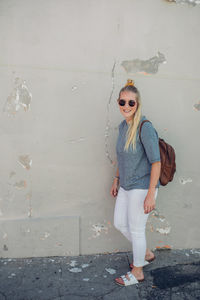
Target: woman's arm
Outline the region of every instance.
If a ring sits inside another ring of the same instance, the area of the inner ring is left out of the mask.
[[[148,192],[144,202],[144,211],[146,214],[153,210],[155,207],[155,192],[156,186],[158,182],[160,175],[161,166],[161,162],[159,161],[152,163],[151,170],[150,178],[150,182]]]
[[[113,182],[110,192],[111,196],[116,197],[118,192],[119,177],[119,170],[117,167],[116,175]]]
[[[118,177],[119,179],[119,168],[117,168],[115,179],[116,178]]]

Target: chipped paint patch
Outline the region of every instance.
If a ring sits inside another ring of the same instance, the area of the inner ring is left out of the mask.
[[[157,52],[159,53],[155,56],[147,60],[142,60],[138,59],[130,60],[123,61],[121,64],[127,73],[141,73],[146,75],[147,74],[156,74],[158,71],[159,65],[167,62],[166,61],[164,54],[160,53],[162,52]]]
[[[76,267],[68,270],[71,272],[76,273],[82,272],[82,269],[80,268],[76,268]]]
[[[14,86],[10,94],[7,98],[6,102],[4,106],[3,111],[7,113],[9,117],[10,116],[14,116],[22,107],[24,110],[25,111],[29,111],[30,109],[30,104],[32,99],[32,95],[29,90],[26,84],[25,80],[21,79],[22,78],[17,77],[14,82]]]
[[[195,106],[193,106],[196,111],[200,111],[200,101],[197,103],[193,105]]]
[[[29,155],[22,155],[18,157],[18,161],[22,167],[28,170],[30,169],[32,164],[32,160]]]
[[[83,278],[83,281],[87,281],[86,282],[90,280],[89,278]]]
[[[73,86],[71,90],[73,91],[77,90],[77,86]]]
[[[162,246],[156,246],[156,249],[159,250],[171,250],[171,246],[169,245],[164,245]]]
[[[63,246],[63,244],[58,242],[57,241],[56,246]]]
[[[164,228],[157,228],[156,231],[162,234],[169,234],[171,230],[171,227],[166,227]]]
[[[44,240],[50,236],[50,233],[49,232],[45,232],[43,237],[42,237],[39,239]]]
[[[179,182],[183,185],[185,185],[187,183],[191,183],[192,181],[192,179],[190,178],[187,179],[183,178],[179,178]]]
[[[173,2],[177,4],[188,4],[194,6],[198,4],[200,4],[200,0],[164,0],[171,3]]]
[[[80,138],[67,141],[70,143],[75,143],[85,141],[85,138],[84,137],[80,137]]]
[[[29,207],[28,216],[28,217],[32,217],[32,208]]]
[[[3,238],[4,239],[6,239],[8,235],[6,234],[8,233],[4,233]]]
[[[105,269],[108,273],[112,275],[116,273],[116,270],[111,268],[105,268]]]
[[[94,232],[94,233],[93,237],[95,238],[99,236],[100,236],[101,233],[104,232],[107,234],[108,232],[108,227],[107,227],[103,224],[97,223],[99,224],[96,224],[92,225],[92,229]]]
[[[26,194],[26,200],[28,200],[29,204],[28,217],[32,217],[32,206],[31,201],[32,195],[32,191],[30,191],[30,192]]]
[[[21,181],[15,183],[14,186],[16,188],[20,190],[26,188],[27,184],[25,180],[21,180]]]
[[[147,223],[149,226],[151,232],[158,232],[158,233],[166,235],[170,233],[171,231],[171,227],[169,223],[164,216],[160,213],[158,209],[154,209],[150,215],[150,217],[147,222]]]

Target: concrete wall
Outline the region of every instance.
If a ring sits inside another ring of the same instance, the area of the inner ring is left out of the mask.
[[[119,90],[129,77],[134,80],[142,95],[143,113],[152,121],[160,136],[174,146],[177,156],[177,171],[174,181],[166,187],[161,187],[157,200],[157,209],[149,218],[147,226],[147,238],[149,247],[191,248],[200,246],[199,196],[200,180],[199,136],[200,110],[199,70],[200,66],[200,6],[197,1],[177,1],[151,0],[45,0],[41,1],[21,0],[0,0],[0,95],[1,111],[0,126],[1,136],[0,161],[0,257],[17,257],[63,255],[72,255],[131,250],[131,245],[113,226],[113,215],[115,200],[109,194],[110,189],[117,165],[115,147],[118,131],[118,125],[123,119],[119,112],[116,102]]]

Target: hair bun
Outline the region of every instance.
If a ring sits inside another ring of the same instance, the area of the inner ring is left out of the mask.
[[[126,84],[125,87],[128,86],[134,86],[134,81],[130,79],[128,79]]]

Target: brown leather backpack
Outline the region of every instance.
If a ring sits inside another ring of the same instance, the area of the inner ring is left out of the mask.
[[[176,170],[175,153],[175,151],[173,147],[164,141],[164,139],[159,138],[159,144],[161,163],[161,167],[160,178],[159,178],[161,185],[165,186],[169,182],[173,180],[174,174]],[[151,122],[147,120],[143,120],[141,124],[139,130],[139,135],[141,143],[142,143],[141,138],[141,133],[142,125],[146,122]]]

